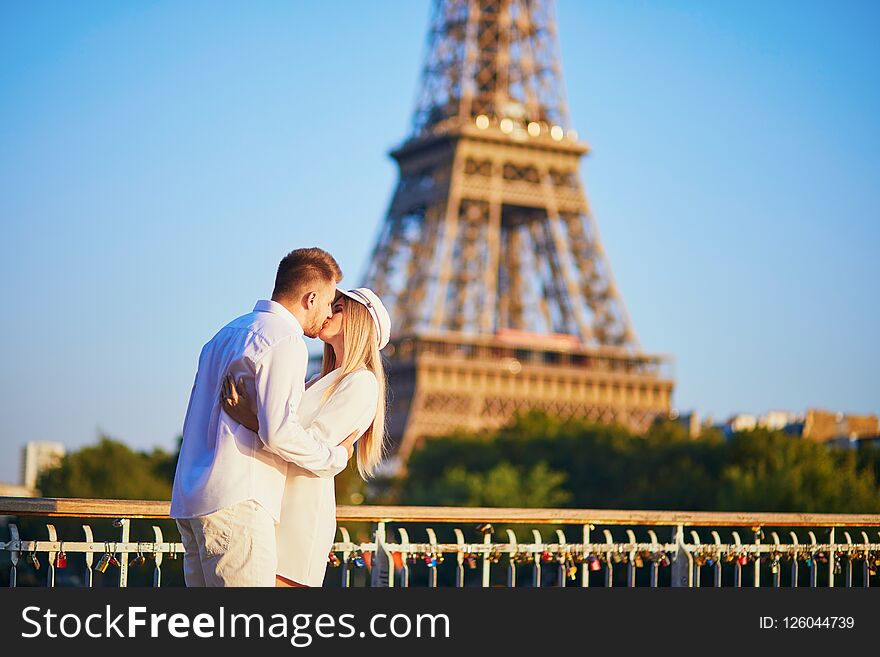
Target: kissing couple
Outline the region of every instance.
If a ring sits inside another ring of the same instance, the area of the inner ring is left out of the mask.
[[[355,450],[358,470],[364,479],[373,475],[385,455],[385,378],[380,352],[390,339],[391,320],[381,300],[368,287],[345,291],[337,287],[343,275],[334,257],[320,248],[304,248],[291,251],[279,264],[271,300],[259,300],[252,311],[228,323],[202,348],[186,414],[179,459],[174,480],[170,514],[176,521],[185,550],[183,561],[185,583],[189,587],[290,586],[321,586],[336,531],[334,477],[346,468]],[[305,383],[308,358],[304,335],[325,342],[321,372]]]

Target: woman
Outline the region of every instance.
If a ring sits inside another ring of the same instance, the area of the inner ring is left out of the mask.
[[[341,439],[354,432],[359,434],[356,445],[358,470],[364,479],[373,475],[385,453],[385,376],[379,351],[388,343],[390,335],[390,317],[379,299],[368,287],[347,291],[339,290],[333,304],[333,314],[323,327],[318,337],[325,342],[321,373],[307,384],[297,413],[304,428],[321,422],[323,435]],[[321,586],[336,531],[336,511],[334,479],[319,477],[289,462],[280,522],[275,528],[278,559],[276,586]],[[251,400],[245,396],[244,388],[227,375],[221,395],[224,410],[236,421],[256,432],[259,425]]]

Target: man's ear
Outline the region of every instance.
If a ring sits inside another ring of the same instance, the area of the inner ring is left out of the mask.
[[[304,305],[307,309],[311,309],[315,305],[317,297],[317,292],[311,291],[304,295],[303,300]]]

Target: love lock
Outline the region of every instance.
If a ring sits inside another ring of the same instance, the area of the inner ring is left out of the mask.
[[[56,557],[55,562],[55,567],[59,569],[63,569],[67,567],[67,556],[63,549],[63,543]]]
[[[358,548],[352,557],[352,561],[357,568],[363,568],[365,564],[362,549]]]

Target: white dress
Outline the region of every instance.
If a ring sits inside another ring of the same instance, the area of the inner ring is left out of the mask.
[[[288,463],[288,467],[280,521],[276,528],[277,574],[298,583],[316,587],[322,586],[330,552],[336,534],[336,508],[334,479],[329,477],[321,478],[292,463]],[[354,431],[358,430],[358,438],[368,429],[374,420],[378,397],[378,385],[374,374],[365,368],[348,374],[326,401],[322,400],[324,391],[338,376],[338,369],[332,371],[305,390],[301,399],[298,415],[302,427],[319,429],[318,435],[329,444],[336,445]]]

